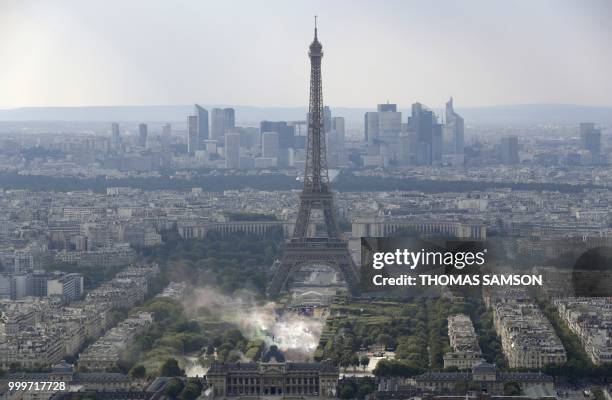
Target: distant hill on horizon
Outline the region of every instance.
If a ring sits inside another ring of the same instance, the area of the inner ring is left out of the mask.
[[[193,105],[159,105],[155,106],[103,106],[81,107],[24,107],[9,109],[0,109],[0,121],[81,121],[104,122],[116,121],[145,122],[184,122],[193,109]],[[593,122],[597,124],[612,124],[612,107],[571,105],[561,104],[527,104],[519,105],[476,107],[456,107],[456,111],[464,117],[466,124],[522,125],[533,124],[576,124],[580,122]],[[274,107],[232,106],[236,111],[236,124],[246,126],[257,126],[261,120],[305,120],[308,107]],[[346,118],[348,127],[362,127],[364,112],[375,111],[375,107],[367,108],[331,107],[333,116],[342,116]],[[402,120],[405,121],[409,112],[409,108],[400,108],[403,113]],[[209,110],[219,105],[202,105]],[[438,115],[442,115],[442,110],[433,108]]]

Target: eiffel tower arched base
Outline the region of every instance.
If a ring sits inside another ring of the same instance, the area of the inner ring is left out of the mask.
[[[295,275],[302,266],[307,265],[320,264],[330,266],[340,272],[347,286],[349,294],[354,297],[359,296],[359,276],[354,263],[352,259],[346,242],[339,239],[315,238],[308,238],[304,240],[292,240],[287,243],[284,253],[277,270],[268,288],[268,296],[271,298],[277,298],[286,287],[289,276]]]

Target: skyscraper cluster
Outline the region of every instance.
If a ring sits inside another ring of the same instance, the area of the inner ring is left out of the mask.
[[[231,108],[213,108],[209,114],[207,110],[196,104],[193,113],[188,116],[187,137],[187,154],[199,163],[213,167],[233,169],[270,168],[303,168],[304,164],[308,129],[308,114],[303,121],[276,121],[264,120],[260,122],[260,128],[235,126],[235,110]],[[346,166],[348,159],[345,149],[345,122],[343,117],[333,117],[329,107],[325,107],[322,114],[322,120],[325,131],[330,167]]]
[[[305,154],[309,115],[302,121],[261,121],[259,128],[243,127],[236,126],[234,108],[214,108],[210,112],[196,104],[192,115],[188,116],[187,151],[189,155],[210,166],[234,169],[265,168],[301,168],[305,159]],[[409,117],[404,120],[397,105],[392,103],[378,104],[376,112],[366,112],[364,118],[365,148],[356,161],[353,154],[351,160],[361,166],[444,165],[462,166],[464,162],[464,119],[454,110],[452,97],[446,104],[444,124],[440,122],[435,112],[420,103],[413,103]],[[349,155],[346,150],[346,125],[344,117],[332,116],[332,110],[327,106],[322,109],[321,117],[329,168],[337,168],[349,165]]]
[[[414,103],[411,108],[411,114],[405,123],[402,122],[402,113],[398,111],[396,104],[379,104],[376,112],[366,112],[364,118],[364,130],[367,149],[362,161],[365,166],[414,165],[440,165],[444,163],[451,165],[463,165],[464,143],[464,122],[462,117],[454,111],[452,97],[446,105],[446,124],[441,124],[433,111],[420,103]]]
[[[375,111],[365,112],[363,130],[365,141],[347,140],[347,122],[344,117],[334,116],[330,107],[323,107],[320,114],[328,168],[429,166],[454,167],[467,167],[479,165],[512,165],[538,163],[549,165],[601,165],[607,163],[609,150],[602,142],[602,127],[591,122],[581,122],[572,135],[573,148],[556,148],[556,154],[533,150],[542,145],[516,129],[506,129],[496,132],[494,141],[481,141],[474,138],[466,146],[464,118],[454,109],[454,100],[450,97],[442,112],[438,113],[419,102],[412,104],[407,117],[403,116],[397,104],[389,103],[378,104]],[[173,138],[171,124],[141,123],[124,127],[113,121],[110,129],[110,137],[97,143],[88,138],[88,146],[99,148],[107,154],[104,160],[104,167],[124,171],[134,170],[144,172],[174,166],[178,168],[249,169],[304,169],[310,115],[306,114],[304,119],[291,121],[263,120],[256,126],[237,126],[234,108],[213,108],[210,112],[196,103],[187,120],[186,134]],[[349,119],[349,137],[357,134]]]

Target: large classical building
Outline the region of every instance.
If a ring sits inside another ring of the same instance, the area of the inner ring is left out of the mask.
[[[324,363],[297,363],[272,361],[274,362],[213,364],[207,374],[207,382],[212,387],[214,398],[226,398],[264,396],[276,396],[280,397],[289,396],[331,398],[335,397],[339,374],[338,368],[330,364]]]
[[[466,223],[454,221],[433,221],[427,220],[419,221],[409,218],[399,218],[371,217],[369,218],[358,218],[352,221],[352,237],[382,237],[393,236],[399,231],[407,230],[426,235],[441,235],[454,237],[459,239],[472,240],[486,240],[486,226],[478,223]]]
[[[554,384],[551,376],[538,372],[505,372],[497,371],[496,366],[482,361],[481,363],[473,366],[470,372],[427,372],[410,379],[408,383],[412,386],[425,391],[430,391],[434,393],[453,393],[457,391],[457,384],[465,384],[469,387],[478,388],[490,394],[495,395],[503,394],[504,388],[504,384],[511,382],[516,382],[520,386],[521,390],[529,392],[534,391],[545,393],[554,393]]]

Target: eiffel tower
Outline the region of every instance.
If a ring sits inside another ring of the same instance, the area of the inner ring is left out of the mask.
[[[322,264],[334,268],[341,273],[351,295],[355,296],[359,294],[359,277],[354,263],[350,255],[347,242],[342,239],[337,221],[327,167],[325,133],[323,127],[323,105],[321,72],[322,46],[317,37],[316,16],[315,18],[314,41],[310,44],[309,53],[311,65],[310,93],[307,149],[303,191],[300,195],[300,206],[292,237],[286,244],[284,253],[277,270],[268,288],[268,295],[273,298],[277,297],[286,287],[289,276],[293,275],[304,265]],[[308,237],[308,228],[312,212],[317,209],[322,210],[326,229],[327,237]]]

